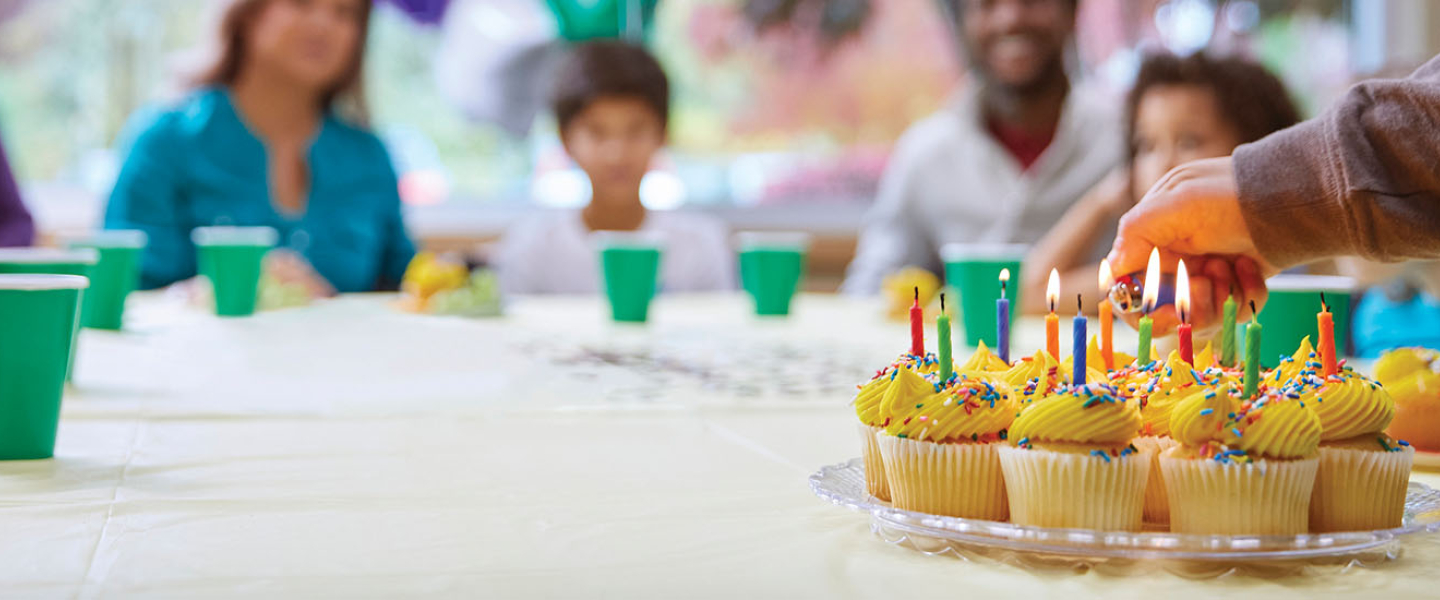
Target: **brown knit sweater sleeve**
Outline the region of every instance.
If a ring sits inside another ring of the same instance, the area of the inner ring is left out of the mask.
[[[1282,268],[1332,256],[1355,255],[1382,261],[1440,257],[1440,57],[1435,58],[1406,79],[1369,81],[1358,84],[1321,116],[1236,149],[1233,155],[1240,203],[1248,228],[1264,258]]]

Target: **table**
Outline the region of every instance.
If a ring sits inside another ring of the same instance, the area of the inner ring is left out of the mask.
[[[755,598],[980,597],[1206,597],[1235,590],[1277,598],[1346,595],[1401,598],[1434,594],[1440,541],[1411,540],[1401,561],[1379,568],[1308,578],[1193,581],[1157,572],[1133,577],[1045,572],[931,556],[887,545],[869,533],[868,517],[820,502],[807,488],[806,477],[818,468],[859,454],[849,400],[853,386],[906,346],[906,325],[885,321],[874,304],[830,296],[804,296],[790,320],[758,320],[739,296],[676,296],[659,299],[648,327],[608,324],[595,298],[520,298],[502,320],[469,320],[398,313],[387,296],[355,296],[245,319],[219,320],[161,294],[133,298],[128,332],[83,332],[74,385],[66,397],[56,459],[0,465],[0,597],[474,597]],[[1039,322],[1023,321],[1016,331],[1017,353],[1041,341]],[[1415,478],[1439,486],[1433,474]]]

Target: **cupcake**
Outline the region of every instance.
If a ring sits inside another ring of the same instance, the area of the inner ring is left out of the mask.
[[[882,460],[875,442],[875,434],[883,430],[885,420],[882,411],[882,401],[888,393],[919,396],[931,392],[931,386],[921,375],[936,372],[939,363],[934,354],[927,353],[924,357],[908,354],[903,355],[893,363],[879,370],[868,383],[861,385],[853,402],[859,421],[859,431],[862,442],[862,456],[868,493],[879,499],[888,501],[890,497]]]
[[[1108,530],[1137,530],[1141,527],[1143,498],[1149,467],[1147,458],[1139,454],[1131,443],[1140,426],[1141,418],[1137,407],[1121,398],[1111,385],[1098,383],[1061,390],[1026,407],[1015,420],[1009,431],[1009,443],[997,448],[1008,493],[1012,521],[1020,525]]]
[[[1389,392],[1395,403],[1396,413],[1387,431],[1389,435],[1406,440],[1418,450],[1429,451],[1440,451],[1440,352],[1421,348],[1400,348],[1383,354],[1375,365],[1376,380]]]
[[[1011,366],[990,350],[983,341],[980,341],[976,350],[967,361],[957,369],[961,371],[995,373],[1007,371]]]
[[[1134,444],[1150,461],[1150,470],[1145,497],[1144,518],[1147,523],[1166,525],[1169,521],[1169,504],[1163,479],[1159,471],[1159,454],[1177,445],[1170,432],[1170,416],[1175,405],[1187,397],[1222,387],[1229,383],[1224,373],[1216,369],[1202,371],[1194,368],[1180,357],[1179,353],[1173,351],[1162,366],[1157,362],[1149,381],[1121,389],[1121,395],[1127,395],[1139,404],[1142,421],[1140,430]]]
[[[1318,469],[1311,501],[1309,526],[1312,532],[1348,531],[1393,528],[1401,525],[1414,450],[1384,433],[1395,414],[1395,403],[1385,389],[1347,367],[1328,377],[1321,377],[1319,357],[1310,349],[1307,338],[1293,358],[1292,364],[1304,364],[1303,368],[1278,391],[1311,407],[1319,419],[1321,427]]]
[[[1040,349],[1032,356],[1022,358],[1007,370],[998,376],[1013,388],[1020,404],[1026,404],[1068,388],[1071,382],[1072,370],[1070,360],[1062,364],[1046,351]],[[1088,381],[1105,383],[1109,381],[1106,375],[1098,370],[1087,366]]]
[[[1015,416],[1016,407],[1009,386],[989,375],[973,372],[957,372],[948,382],[932,384],[934,392],[917,399],[898,394],[887,394],[884,403],[890,422],[876,438],[885,466],[893,506],[899,509],[948,516],[1003,521],[1008,515],[1005,486],[996,452]]]
[[[1320,421],[1316,413],[1299,400],[1272,393],[1238,406],[1228,393],[1211,390],[1182,399],[1171,411],[1170,433],[1179,445],[1160,454],[1160,468],[1170,505],[1170,530],[1179,533],[1247,535],[1298,534],[1307,532],[1309,507],[1319,460]]]

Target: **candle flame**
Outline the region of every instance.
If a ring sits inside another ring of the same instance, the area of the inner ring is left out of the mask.
[[[1010,278],[1010,272],[1008,268],[1002,268],[999,274],[999,280],[1002,282],[1008,282]]]
[[[1115,278],[1113,277],[1111,267],[1107,260],[1102,260],[1099,267],[1099,287],[1102,294],[1108,294],[1110,289],[1115,285]]]
[[[1189,279],[1187,269],[1183,260],[1179,260],[1177,271],[1176,294],[1176,305],[1179,316],[1182,323],[1188,323],[1190,314],[1191,303]]]
[[[1046,296],[1050,308],[1050,312],[1054,312],[1059,296],[1059,280],[1058,269],[1052,269],[1048,280]]]
[[[1147,314],[1154,310],[1158,302],[1159,288],[1161,284],[1160,258],[1158,248],[1154,248],[1151,253],[1146,271],[1144,285],[1142,293],[1142,312]]]

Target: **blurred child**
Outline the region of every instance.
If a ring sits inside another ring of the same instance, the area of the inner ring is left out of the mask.
[[[594,293],[600,288],[598,255],[591,234],[598,231],[637,231],[656,234],[664,246],[659,283],[666,291],[695,291],[733,289],[735,262],[723,224],[713,218],[691,213],[648,211],[640,201],[640,184],[654,156],[665,144],[669,106],[669,83],[659,63],[642,48],[618,41],[597,41],[577,46],[559,71],[552,102],[562,142],[568,154],[586,174],[591,184],[591,200],[580,210],[546,210],[527,218],[506,232],[495,258],[502,288],[508,293],[531,294],[564,293]]]
[[[1161,53],[1145,58],[1127,99],[1128,149],[1125,168],[1110,175],[1075,204],[1049,233],[1034,246],[1025,263],[1037,267],[1024,270],[1026,311],[1045,311],[1045,288],[1051,267],[1061,270],[1061,290],[1098,294],[1097,264],[1085,264],[1084,257],[1100,236],[1172,168],[1187,161],[1231,155],[1235,148],[1299,122],[1299,112],[1280,81],[1260,65],[1240,58],[1213,58],[1200,53],[1183,58]]]

